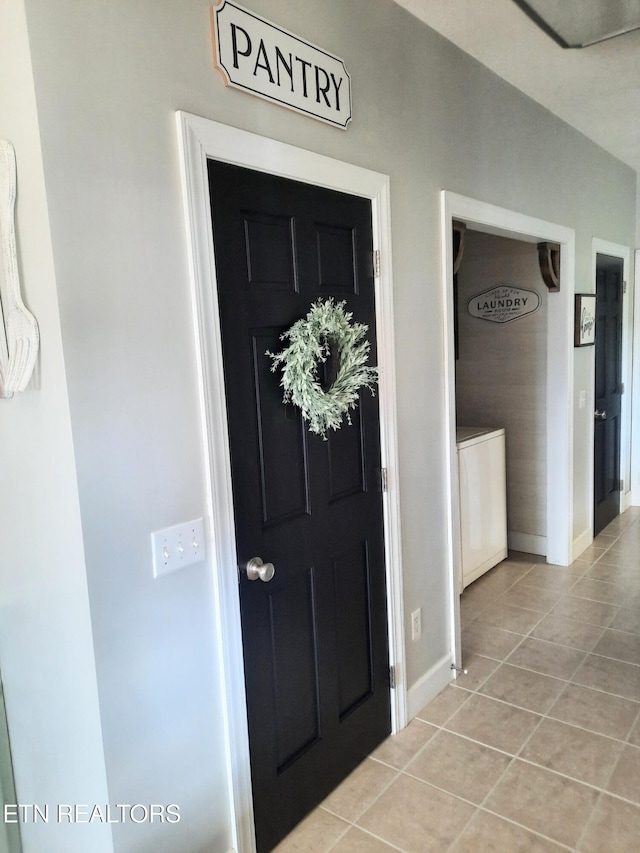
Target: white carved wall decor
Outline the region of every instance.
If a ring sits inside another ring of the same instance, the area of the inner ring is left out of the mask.
[[[39,345],[39,331],[35,318],[26,308],[22,299],[18,266],[14,219],[16,192],[16,164],[14,147],[8,140],[0,140],[0,230],[3,280],[0,290],[0,315],[3,321],[0,325],[0,397],[11,397],[14,392],[25,390],[34,369]]]

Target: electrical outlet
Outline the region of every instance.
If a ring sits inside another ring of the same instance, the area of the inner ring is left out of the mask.
[[[411,629],[412,639],[414,642],[421,638],[421,609],[419,608],[411,613]]]
[[[153,571],[155,578],[187,566],[205,560],[204,526],[202,517],[193,521],[171,527],[151,534],[152,545]]]

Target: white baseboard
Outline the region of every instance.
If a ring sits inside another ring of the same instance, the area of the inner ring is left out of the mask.
[[[624,493],[623,492],[621,504],[621,512],[625,512],[629,508],[634,505],[632,497],[632,491],[628,491]]]
[[[433,699],[452,681],[454,674],[451,668],[453,661],[452,653],[448,653],[437,662],[414,684],[407,691],[408,720],[413,719],[425,705]]]
[[[581,554],[593,543],[593,532],[591,528],[586,528],[578,537],[574,539],[572,549],[572,560],[578,559]]]
[[[518,551],[524,553],[547,556],[547,540],[545,536],[508,531],[508,546],[510,550]]]

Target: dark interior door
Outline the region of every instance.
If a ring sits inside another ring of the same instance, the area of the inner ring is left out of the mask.
[[[623,259],[598,254],[596,269],[596,294],[597,298],[595,348],[596,369],[595,391],[594,482],[594,536],[619,514],[620,500],[620,457],[622,368]]]
[[[386,737],[391,728],[378,406],[377,401],[366,389],[349,423],[324,440],[308,431],[295,406],[283,404],[278,374],[271,373],[267,350],[277,352],[284,347],[278,336],[306,314],[318,297],[345,301],[354,321],[368,324],[372,354],[376,352],[371,207],[367,200],[211,161],[209,174],[229,429],[237,548],[240,569],[254,556],[275,565],[275,575],[270,582],[250,581],[243,570],[239,577],[255,822],[259,851],[268,851]]]

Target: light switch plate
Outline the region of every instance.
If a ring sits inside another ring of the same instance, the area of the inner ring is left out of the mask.
[[[153,572],[155,578],[204,560],[206,556],[203,518],[173,526],[151,534],[152,548]]]

